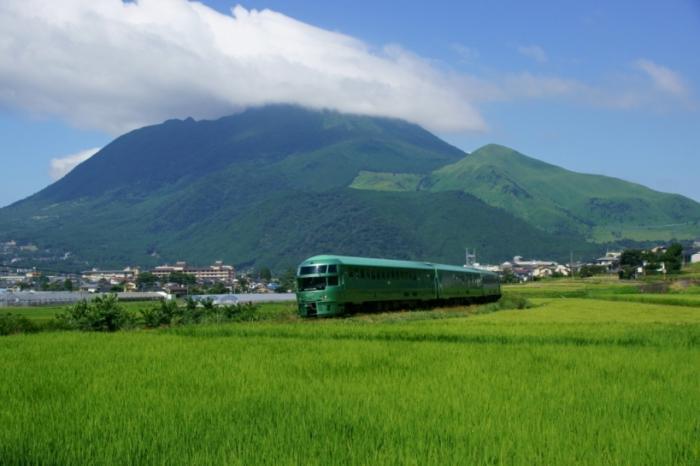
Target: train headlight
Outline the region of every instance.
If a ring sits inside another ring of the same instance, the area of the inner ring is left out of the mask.
[[[322,298],[322,300],[325,300],[323,301],[327,300],[327,296],[325,295],[323,295]]]

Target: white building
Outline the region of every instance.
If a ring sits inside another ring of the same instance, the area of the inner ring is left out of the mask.
[[[104,280],[112,284],[117,284],[122,282],[136,279],[139,274],[139,269],[128,267],[122,270],[101,270],[94,268],[89,271],[85,271],[81,273],[82,280],[95,283]]]
[[[513,259],[514,266],[521,267],[532,268],[532,269],[536,268],[545,267],[554,267],[558,265],[558,263],[554,261],[530,260],[525,260],[520,256],[515,256]]]
[[[690,260],[691,263],[700,263],[700,252],[699,252],[692,254]]]
[[[233,266],[223,264],[222,261],[217,261],[212,265],[208,267],[191,267],[186,262],[178,261],[174,266],[166,265],[158,266],[152,270],[152,273],[160,279],[167,279],[170,274],[174,272],[184,273],[193,275],[198,282],[214,282],[233,283],[235,276],[235,270]]]

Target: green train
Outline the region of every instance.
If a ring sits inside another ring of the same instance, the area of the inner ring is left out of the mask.
[[[318,255],[303,261],[297,270],[297,299],[299,314],[303,316],[331,316],[363,310],[385,310],[421,307],[431,307],[449,304],[465,304],[495,301],[501,298],[500,282],[497,274],[473,268],[446,265],[422,262],[328,255]]]

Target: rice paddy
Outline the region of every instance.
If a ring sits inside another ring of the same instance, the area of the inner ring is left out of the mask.
[[[697,383],[700,364],[700,310],[695,305],[620,301],[600,297],[641,296],[614,290],[611,283],[587,284],[583,296],[556,294],[580,292],[581,285],[560,283],[550,286],[508,288],[508,294],[525,293],[533,306],[527,309],[467,308],[361,315],[340,319],[300,320],[289,303],[263,307],[267,321],[193,326],[111,333],[51,332],[0,337],[0,464],[417,464],[700,464],[700,390]]]

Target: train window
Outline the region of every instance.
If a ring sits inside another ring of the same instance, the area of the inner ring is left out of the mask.
[[[322,265],[318,267],[318,273],[326,273],[327,267],[326,265]]]
[[[337,265],[333,264],[328,266],[328,272],[329,274],[333,273],[337,273]]]
[[[302,291],[315,290],[321,290],[325,289],[326,285],[326,277],[308,277],[299,279],[299,287]]]
[[[336,275],[337,276],[332,276],[328,277],[328,286],[337,286],[338,284],[338,276]]]

